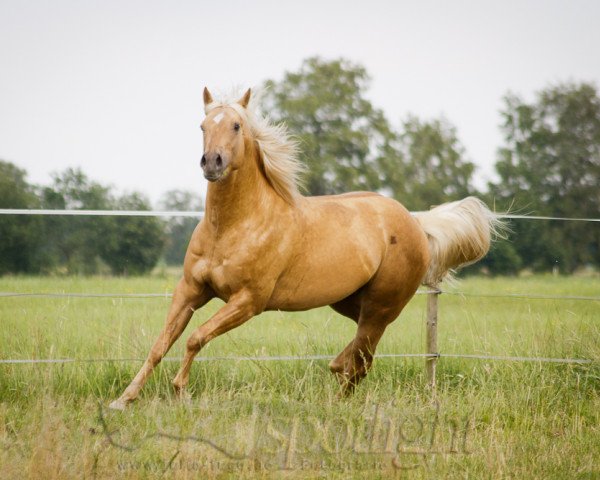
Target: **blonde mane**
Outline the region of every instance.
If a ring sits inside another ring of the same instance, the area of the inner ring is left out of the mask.
[[[294,204],[300,195],[299,188],[301,184],[301,176],[305,169],[304,165],[298,160],[298,142],[290,136],[284,124],[272,124],[267,117],[262,116],[257,112],[258,96],[254,94],[247,108],[243,107],[230,97],[219,101],[214,101],[205,107],[206,115],[215,108],[222,107],[229,107],[234,109],[246,122],[254,139],[257,143],[260,153],[260,160],[267,180],[280,197],[289,203]]]

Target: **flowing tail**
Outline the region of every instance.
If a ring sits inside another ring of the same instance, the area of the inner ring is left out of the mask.
[[[498,236],[503,237],[506,228],[502,220],[485,205],[482,201],[475,197],[468,197],[461,200],[440,205],[428,211],[415,213],[415,217],[427,235],[431,261],[422,283],[434,287],[457,268],[474,263],[484,257],[489,250],[492,239]]]

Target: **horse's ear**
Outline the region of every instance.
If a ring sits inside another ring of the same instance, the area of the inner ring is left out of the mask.
[[[213,103],[213,98],[207,87],[205,87],[203,93],[203,98],[205,107],[206,107],[210,104]]]
[[[248,105],[251,97],[251,90],[250,87],[239,101],[238,99],[238,103],[244,108],[247,108]]]

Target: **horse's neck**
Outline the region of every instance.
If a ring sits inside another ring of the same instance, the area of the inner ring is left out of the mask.
[[[206,214],[210,223],[220,231],[230,227],[234,227],[241,221],[246,221],[254,217],[258,219],[263,215],[272,215],[284,202],[268,184],[266,179],[259,169],[256,157],[250,157],[245,159],[241,167],[230,173],[230,177],[221,182],[209,183],[206,202]]]

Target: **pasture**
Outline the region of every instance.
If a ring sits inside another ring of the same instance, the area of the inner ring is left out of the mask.
[[[598,449],[600,442],[600,302],[590,301],[440,296],[438,341],[441,353],[593,359],[591,364],[565,364],[442,358],[438,362],[438,387],[435,401],[424,379],[424,358],[376,358],[373,369],[351,398],[337,400],[338,386],[327,367],[328,360],[265,360],[211,359],[195,362],[191,375],[192,401],[182,404],[175,399],[170,383],[180,365],[175,360],[161,363],[136,402],[123,413],[105,409],[132,379],[162,326],[170,298],[0,298],[0,359],[75,358],[82,362],[58,364],[0,364],[0,462],[2,478],[196,478],[590,478],[599,478]],[[267,312],[214,341],[201,351],[199,357],[336,355],[354,335],[355,324],[326,308],[300,313]],[[171,293],[177,278],[168,275],[138,278],[0,277],[0,292],[136,293]],[[525,278],[468,278],[453,288],[464,292],[599,296],[600,278],[534,276]],[[386,332],[376,353],[424,353],[425,336],[425,296],[417,296]],[[221,305],[214,300],[196,314],[167,357],[181,357],[185,349],[185,339]],[[96,362],[92,359],[132,359],[127,361]]]

